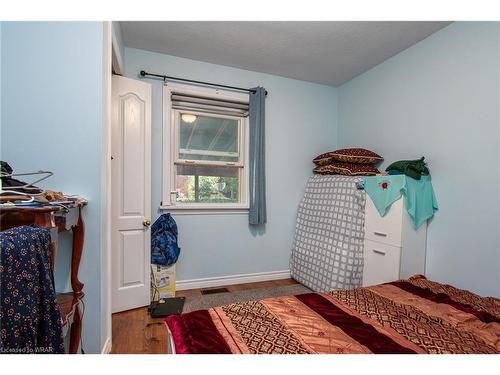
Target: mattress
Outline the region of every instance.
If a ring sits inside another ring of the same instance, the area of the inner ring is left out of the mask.
[[[213,353],[230,354],[296,354],[388,353],[399,354],[434,353],[500,353],[500,300],[492,297],[481,297],[470,292],[431,281],[422,276],[415,276],[408,279],[364,288],[279,297],[234,304],[167,317],[166,322],[175,352],[179,354]]]
[[[310,177],[307,183],[304,196],[299,205],[297,215],[297,220],[290,261],[290,271],[293,278],[312,290],[318,292],[323,292],[335,289],[351,289],[361,286],[363,271],[363,255],[365,200],[365,192],[357,189],[356,184],[363,180],[363,176],[315,175]]]

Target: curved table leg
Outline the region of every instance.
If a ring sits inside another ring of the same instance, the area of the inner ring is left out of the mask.
[[[78,209],[78,217],[76,225],[72,227],[73,237],[71,268],[71,284],[74,295],[74,298],[82,299],[84,295],[83,290],[84,284],[79,280],[78,276],[80,263],[83,250],[84,240],[84,236],[85,226],[82,217],[81,206]],[[80,345],[82,326],[82,318],[80,310],[81,304],[81,300],[76,307],[74,318],[70,331],[70,343],[69,352],[72,354],[76,354]]]
[[[78,278],[78,273],[83,249],[84,239],[84,232],[85,228],[81,212],[81,207],[78,207],[79,211],[77,223],[76,225],[72,227],[73,237],[72,262],[71,260],[71,283],[73,292],[78,296],[83,295],[82,288],[83,290],[84,285]]]
[[[75,310],[74,319],[70,331],[70,339],[69,354],[78,354],[78,349],[80,345],[82,327],[82,323],[80,311],[80,306],[78,305]]]

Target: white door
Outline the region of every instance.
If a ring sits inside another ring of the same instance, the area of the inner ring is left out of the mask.
[[[148,305],[150,301],[150,237],[151,199],[151,85],[143,82],[119,76],[113,76],[112,85],[112,164],[112,311],[117,312]]]

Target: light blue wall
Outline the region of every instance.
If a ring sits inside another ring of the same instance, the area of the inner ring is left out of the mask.
[[[15,171],[51,170],[55,175],[40,186],[84,196],[90,201],[85,211],[86,231],[84,251],[80,271],[80,279],[85,284],[86,302],[83,338],[84,349],[90,353],[100,352],[101,346],[99,329],[100,313],[100,211],[101,165],[102,87],[102,22],[75,23],[43,22],[39,23],[4,22],[2,29],[2,98],[1,159],[9,162]],[[67,289],[69,282],[68,259],[70,235],[65,237],[59,250],[57,284],[58,291]]]
[[[312,173],[312,158],[321,152],[335,148],[337,134],[337,92],[335,88],[259,73],[133,49],[125,48],[125,70],[129,77],[136,78],[141,69],[187,78],[243,87],[264,86],[269,92],[266,102],[267,187],[268,223],[264,233],[256,234],[249,230],[247,215],[206,215],[174,216],[179,226],[181,251],[181,256],[178,262],[177,275],[178,281],[218,276],[287,270],[294,229],[297,206],[302,196],[307,179]],[[149,80],[153,85],[153,140],[152,144],[153,160],[152,206],[156,217],[161,198],[161,182],[162,86],[161,82]]]
[[[4,22],[0,21],[0,136],[1,138],[2,119],[2,88],[1,90],[2,84],[2,33],[3,23]],[[1,139],[0,140],[0,156],[1,154],[2,147],[1,144]]]
[[[429,164],[440,209],[429,227],[428,236],[426,270],[431,279],[452,284],[486,295],[500,296],[500,115],[500,23],[459,22],[451,25],[344,85],[339,88],[339,140],[341,146],[364,146],[383,154],[387,163],[397,160],[425,156]]]

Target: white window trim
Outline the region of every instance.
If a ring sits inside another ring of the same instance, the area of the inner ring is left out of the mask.
[[[218,89],[175,83],[169,83],[163,86],[163,124],[162,147],[162,201],[160,207],[161,210],[175,211],[178,214],[239,214],[248,212],[249,206],[248,196],[249,184],[249,134],[248,117],[243,119],[243,126],[244,130],[241,135],[244,143],[243,163],[244,167],[240,184],[240,196],[243,198],[242,203],[230,204],[173,204],[172,197],[174,172],[174,163],[177,159],[175,142],[177,142],[175,130],[175,122],[174,115],[176,110],[172,109],[171,100],[171,96],[172,92],[194,95],[201,95],[221,97],[222,99],[246,101],[250,100],[248,94]]]

